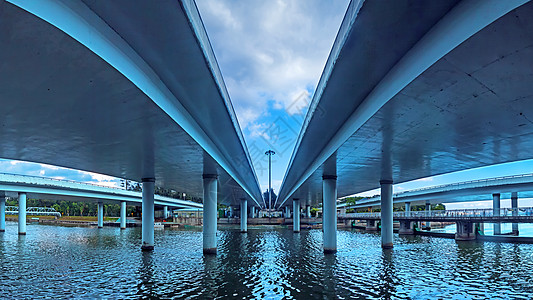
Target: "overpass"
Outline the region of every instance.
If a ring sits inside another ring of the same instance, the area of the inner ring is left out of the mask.
[[[186,191],[190,195],[204,199],[204,252],[216,253],[216,203],[260,207],[265,206],[254,169],[220,71],[194,1],[190,0],[137,1],[124,0],[110,1],[75,0],[0,0],[0,57],[0,103],[2,108],[0,157],[48,164],[88,171],[136,181],[143,184],[143,219],[142,250],[152,250],[154,245],[154,186]]]
[[[381,187],[382,231],[382,248],[393,247],[392,184],[478,167],[532,158],[533,124],[531,120],[533,112],[531,87],[533,83],[533,37],[529,34],[533,29],[533,3],[526,1],[471,0],[455,1],[392,1],[385,6],[380,1],[351,1],[311,103],[276,201],[276,207],[291,206],[296,211],[303,205],[323,203],[324,233],[324,252],[336,252],[336,199]]]
[[[515,193],[520,193],[521,198],[533,198],[533,174],[521,174],[518,175],[499,177],[446,184],[435,186],[431,186],[394,193],[392,197],[394,204],[406,203],[415,204],[427,204],[450,203],[494,200],[493,194],[500,194],[502,199],[511,199]],[[381,203],[381,196],[377,196],[366,198],[357,201],[354,205],[341,204],[337,207],[355,208],[379,207]]]
[[[0,173],[0,232],[5,231],[5,216],[6,212],[5,197],[19,197],[19,211],[24,213],[18,213],[19,217],[18,229],[20,234],[26,234],[26,198],[38,199],[76,201],[88,201],[98,203],[98,227],[103,228],[103,203],[115,204],[120,203],[121,210],[120,211],[121,229],[126,229],[126,205],[142,206],[142,193],[140,192],[79,182],[74,181],[23,175],[19,175]],[[163,207],[164,215],[168,215],[168,208],[202,208],[202,204],[184,200],[155,195],[154,200],[154,204]]]

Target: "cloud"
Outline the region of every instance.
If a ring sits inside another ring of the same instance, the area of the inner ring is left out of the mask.
[[[240,124],[245,128],[256,121],[261,115],[268,112],[270,101],[274,109],[285,109],[290,106],[296,97],[315,88],[320,76],[348,4],[347,0],[330,2],[302,0],[298,1],[256,1],[199,0],[197,5],[209,36],[235,108]]]

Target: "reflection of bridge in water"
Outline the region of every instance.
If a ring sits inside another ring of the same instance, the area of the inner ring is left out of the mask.
[[[47,207],[28,207],[26,211],[27,216],[28,215],[50,215],[60,217],[61,215],[60,213],[53,208]],[[18,207],[16,206],[6,206],[6,209],[5,214],[8,215],[17,215],[19,214]]]

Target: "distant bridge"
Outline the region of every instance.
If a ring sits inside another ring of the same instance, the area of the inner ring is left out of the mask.
[[[530,208],[521,208],[517,210],[513,209],[500,209],[500,215],[494,213],[493,209],[475,209],[453,210],[425,211],[397,212],[393,213],[393,219],[399,221],[423,221],[446,222],[464,221],[490,223],[533,223],[533,208],[529,207]],[[381,212],[374,212],[372,213],[355,213],[339,214],[339,219],[344,220],[381,220]]]
[[[54,208],[46,207],[28,207],[26,211],[27,216],[28,215],[48,215],[60,217],[61,216],[60,212],[56,211]],[[6,206],[6,209],[5,214],[8,215],[18,215],[19,211],[17,206]]]

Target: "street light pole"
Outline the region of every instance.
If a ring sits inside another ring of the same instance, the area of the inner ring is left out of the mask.
[[[272,190],[271,185],[271,157],[276,153],[272,150],[267,150],[269,151],[265,152],[265,155],[268,155],[269,159],[269,188],[268,192],[269,198],[269,218],[271,218],[271,194]]]

